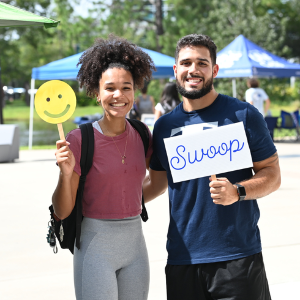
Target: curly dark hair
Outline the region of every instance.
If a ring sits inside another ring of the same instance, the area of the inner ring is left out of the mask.
[[[94,45],[85,51],[82,56],[81,56],[77,65],[81,65],[77,78],[80,84],[80,87],[85,86],[87,90],[87,95],[93,97],[99,89],[99,82],[103,74],[107,69],[114,68],[122,68],[129,71],[132,75],[135,89],[141,88],[144,86],[144,82],[150,80],[152,75],[152,70],[156,70],[153,62],[149,55],[136,45],[123,38],[110,34],[107,39],[100,38],[96,39]]]
[[[209,50],[212,63],[214,66],[216,63],[216,58],[217,48],[215,44],[209,36],[201,34],[191,34],[181,38],[177,43],[175,54],[175,59],[176,63],[177,63],[180,50],[188,46],[203,46],[207,48]]]

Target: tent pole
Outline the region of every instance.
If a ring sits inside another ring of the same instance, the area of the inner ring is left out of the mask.
[[[291,77],[290,78],[290,87],[293,88],[295,87],[295,79],[297,79],[293,76]]]
[[[234,79],[236,78],[232,79],[232,93],[234,98],[236,98],[237,94],[236,89],[236,79]]]
[[[0,64],[0,125],[3,124],[4,124],[3,111],[4,103],[4,99],[3,95],[4,96],[2,83],[1,78],[1,62]]]
[[[35,83],[35,79],[31,78],[31,82],[30,99],[30,111],[29,134],[29,150],[33,149],[32,148],[32,144],[33,128],[33,121],[34,103],[34,95]]]

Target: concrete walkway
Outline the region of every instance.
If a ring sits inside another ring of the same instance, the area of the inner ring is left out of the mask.
[[[0,300],[46,300],[61,299],[68,300],[75,299],[73,287],[72,268],[72,255],[66,250],[59,249],[58,254],[54,254],[46,242],[47,224],[49,218],[48,207],[51,202],[51,196],[56,185],[58,176],[58,169],[55,163],[54,150],[21,151],[19,160],[14,163],[0,163],[0,218],[1,222],[0,231]],[[261,217],[259,225],[261,232],[264,258],[273,300],[299,300],[300,274],[300,182],[300,144],[288,144],[280,143],[276,144],[280,158],[280,162],[282,173],[282,186],[278,191],[260,200]],[[167,193],[147,205],[149,216],[149,221],[143,225],[150,259],[151,277],[149,300],[166,300],[164,269],[167,255],[165,248],[168,223],[168,204]]]

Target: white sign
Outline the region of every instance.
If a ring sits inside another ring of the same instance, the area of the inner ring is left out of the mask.
[[[247,139],[244,128],[243,122],[233,124],[224,126],[213,129],[203,130],[196,133],[168,138],[164,139],[167,154],[170,168],[174,183],[231,171],[252,167],[253,163]]]

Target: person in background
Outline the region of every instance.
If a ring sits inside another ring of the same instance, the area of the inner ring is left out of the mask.
[[[256,108],[257,108],[260,113],[264,116],[268,113],[271,101],[265,91],[261,88],[259,88],[259,83],[258,79],[254,78],[249,78],[247,81],[248,90],[246,90],[245,96],[246,102],[250,103],[252,105]],[[264,107],[264,102],[266,102],[265,106]]]
[[[143,85],[145,86],[141,89],[141,95],[139,95],[135,101],[136,103],[136,105],[140,114],[140,115],[145,114],[154,114],[155,111],[154,106],[155,102],[153,97],[147,94],[147,85]]]
[[[161,98],[160,102],[155,106],[155,121],[160,117],[165,114],[170,112],[181,102],[178,93],[175,83],[167,83],[164,88]]]

